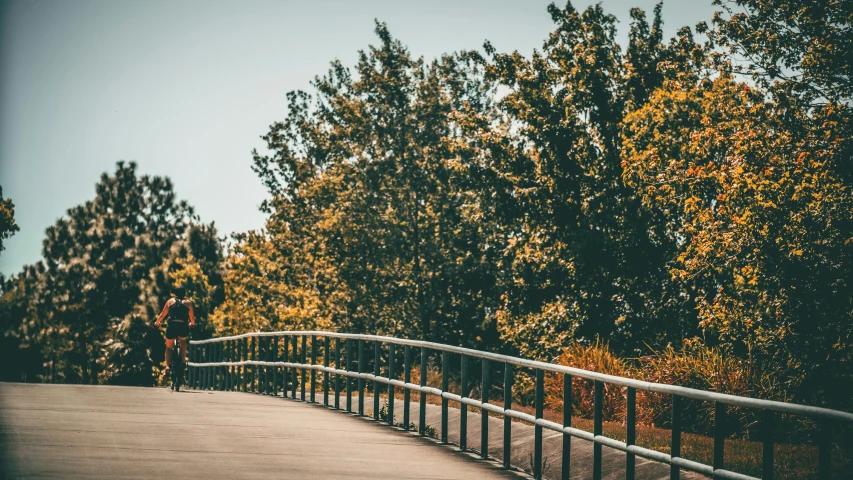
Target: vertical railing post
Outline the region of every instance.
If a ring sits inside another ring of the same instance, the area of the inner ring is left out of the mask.
[[[196,373],[196,389],[203,390],[204,388],[204,381],[205,367],[199,367]],[[198,363],[203,363],[205,357],[204,352],[206,345],[202,344],[197,346],[197,351],[196,353]]]
[[[291,377],[291,398],[295,400],[297,398],[297,394],[299,379],[299,370],[297,367],[293,367]],[[298,347],[298,343],[299,339],[297,335],[292,335],[292,346],[291,363],[296,364],[301,363],[299,362]]]
[[[228,366],[224,365],[220,367],[220,380],[219,385],[221,390],[225,391],[227,388],[227,382]],[[219,344],[219,354],[220,362],[227,362],[227,341],[220,341]]]
[[[725,404],[715,400],[714,427],[714,437],[713,466],[714,470],[724,469],[724,452],[726,433],[726,420],[727,408]],[[673,425],[676,421],[675,413],[676,407],[676,403],[674,397],[673,408]],[[673,426],[673,439],[675,435],[675,426]],[[679,424],[680,422],[680,414],[679,416]]]
[[[194,382],[194,388],[198,390],[203,390],[203,381],[204,367],[197,367],[196,370]],[[199,344],[195,346],[195,362],[203,365],[204,355],[203,356],[205,345],[203,344]]]
[[[234,362],[238,362],[242,361],[241,355],[242,349],[241,347],[242,343],[242,339],[236,339],[232,341],[232,358]],[[241,391],[241,387],[242,377],[241,372],[242,366],[234,366],[233,390],[237,391]]]
[[[189,388],[195,388],[195,381],[196,367],[189,367],[188,372],[189,384]],[[188,357],[190,362],[196,363],[195,356],[197,349],[195,345],[190,345],[189,340],[188,341]]]
[[[290,370],[287,366],[283,367],[282,386],[282,394],[283,398],[287,398],[290,386],[289,384],[290,378]],[[282,336],[282,345],[283,349],[282,356],[284,364],[289,363],[289,338],[286,336]]]
[[[265,366],[265,372],[264,393],[269,396],[272,392],[273,378],[274,367],[270,366]],[[265,344],[264,342],[265,353],[264,358],[267,363],[273,362],[272,353],[272,345],[273,337],[265,337]]]
[[[316,378],[317,380],[316,370],[312,368],[310,374],[310,381],[311,385],[310,396],[310,403],[316,403]],[[317,340],[316,336],[311,335],[311,365],[314,366],[316,365],[317,352]]]
[[[334,409],[340,409],[340,375],[335,373],[334,387],[335,391],[334,400]],[[341,338],[339,337],[335,339],[335,369],[340,370],[341,368],[341,344],[340,346]]]
[[[207,391],[210,387],[210,375],[211,367],[205,367],[203,371],[203,379],[202,377],[203,385],[203,389]],[[203,358],[205,363],[211,363],[211,344],[207,342],[204,346]]]
[[[240,343],[239,339],[231,341],[231,356],[232,362],[238,362],[241,360],[239,347]],[[232,391],[239,391],[240,373],[240,367],[236,365],[232,367]]]
[[[774,474],[774,412],[768,409],[762,410],[761,425],[761,433],[763,438],[762,467],[762,480],[773,480]]]
[[[636,390],[632,387],[627,387],[626,412],[626,445],[631,446],[636,445]],[[633,480],[635,477],[635,455],[632,453],[626,453],[626,480]]]
[[[410,388],[404,388],[403,393],[403,410],[404,408],[403,417],[404,429],[409,432],[410,428]],[[411,381],[411,350],[409,345],[404,345],[404,383],[408,385]]]
[[[266,388],[267,366],[259,366],[258,371],[258,382],[257,393],[262,394],[266,394]],[[267,338],[260,335],[257,339],[258,356],[256,361],[265,361],[266,347]]]
[[[394,413],[395,393],[393,384],[388,383],[388,422],[392,427],[394,424]],[[389,380],[394,380],[395,348],[395,343],[389,343],[389,352],[388,375]]]
[[[563,427],[571,427],[572,421],[573,406],[572,389],[572,376],[568,374],[563,374]],[[561,478],[564,480],[569,480],[571,469],[571,436],[564,432],[562,435],[562,473]]]
[[[238,365],[234,367],[234,390],[238,391],[242,390],[243,376],[241,372],[243,367]],[[243,341],[239,339],[234,340],[234,360],[238,362],[243,362],[243,357],[241,356],[243,352]]]
[[[195,374],[195,388],[198,390],[204,390],[204,367],[197,367]],[[204,345],[196,345],[195,361],[199,363],[204,363]]]
[[[245,391],[251,393],[253,386],[253,379],[254,371],[253,366],[246,364],[245,367]],[[252,360],[253,342],[253,337],[245,337],[244,354],[244,361],[248,362]]]
[[[259,343],[257,337],[254,336],[250,337],[249,360],[257,361],[258,357],[257,353],[258,343]],[[257,381],[259,373],[258,370],[257,365],[252,365],[251,368],[250,386],[249,391],[252,392],[257,393]]]
[[[504,363],[503,401],[505,410],[512,410],[513,368],[512,364]],[[504,468],[511,468],[511,417],[504,415],[503,456],[503,464]]]
[[[264,384],[263,393],[268,396],[271,392],[271,386],[272,382],[271,375],[272,367],[268,366],[264,366]],[[267,363],[271,362],[271,353],[272,337],[263,337],[264,341],[263,345],[264,351],[262,358]]]
[[[359,376],[358,379],[358,416],[364,416],[364,402],[365,380]],[[364,342],[362,339],[358,339],[358,373],[365,373]]]
[[[254,392],[259,394],[262,393],[261,381],[262,371],[262,367],[258,365],[255,365],[255,376],[254,374],[255,385]],[[254,361],[257,362],[262,360],[261,353],[261,343],[262,337],[255,336],[254,350],[253,351]]]
[[[234,361],[233,344],[233,340],[228,340],[223,342],[225,349],[224,361],[229,362],[229,363]],[[230,391],[234,381],[233,375],[234,367],[230,365],[225,367],[225,389]]]
[[[272,338],[273,344],[273,349],[272,347],[273,356],[272,361],[277,363],[279,360],[279,338],[280,337],[276,336]],[[278,368],[273,366],[273,390],[272,392],[273,396],[278,396],[279,379]]]
[[[593,432],[595,437],[602,435],[603,400],[603,382],[595,380],[594,383],[594,421]],[[599,442],[594,442],[593,447],[593,480],[601,480],[602,476],[602,446]]]
[[[486,459],[488,458],[489,446],[489,419],[488,410],[481,408],[481,458]],[[483,404],[487,404],[489,400],[490,378],[489,379],[490,369],[489,359],[482,358],[482,389],[481,400]]]
[[[346,380],[346,411],[350,413],[352,412],[352,377],[347,376],[345,382]],[[352,370],[352,339],[346,339],[346,370],[350,373]]]
[[[542,478],[542,460],[543,454],[542,450],[543,434],[543,427],[537,424],[534,427],[534,478]],[[544,414],[544,371],[540,369],[536,369],[535,374],[535,403],[536,419],[542,419]]]
[[[240,365],[237,369],[237,392],[246,392],[246,365]],[[241,362],[246,360],[246,338],[237,338],[237,359]]]
[[[200,367],[199,369],[197,381],[198,385],[197,387],[200,391],[205,389],[205,383],[206,367]],[[198,361],[201,365],[205,363],[206,355],[205,356],[207,345],[205,344],[198,345],[199,349],[198,355],[199,355]]]
[[[224,389],[227,391],[231,391],[232,381],[232,373],[233,367],[230,365],[224,366],[225,370]],[[232,352],[232,347],[231,340],[223,340],[224,352],[224,361],[231,363],[233,357]]]
[[[206,368],[200,366],[197,376],[197,388],[200,390],[204,390],[204,382],[205,372]],[[199,344],[198,347],[198,357],[197,362],[203,365],[205,360],[205,356],[206,344]]]
[[[681,456],[681,398],[677,395],[673,394],[672,399],[672,415],[671,446],[671,458],[674,459]],[[717,445],[718,439],[724,440],[724,436],[721,429],[717,427],[721,425],[716,421],[717,414],[720,410],[718,401],[715,413],[715,450],[714,455],[716,464],[718,455],[722,463],[722,448],[717,453]],[[670,480],[679,480],[680,476],[680,469],[676,464],[671,464],[670,469]],[[716,433],[720,429],[720,434]],[[723,411],[725,407],[723,404]]]
[[[216,389],[216,380],[217,376],[216,367],[209,367],[210,373],[210,380],[209,389],[215,391]],[[210,358],[208,362],[215,363],[217,359],[217,347],[216,342],[210,342]],[[176,354],[178,352],[173,352]]]
[[[460,451],[467,451],[467,405],[464,403],[460,403]],[[460,395],[463,399],[469,395],[468,388],[468,357],[464,354],[460,354],[461,380],[461,391]]]
[[[211,388],[212,368],[207,366],[205,369],[205,390],[209,390]],[[205,346],[205,362],[209,364],[212,360],[212,343],[206,343]]]
[[[220,380],[219,385],[221,390],[225,391],[227,388],[227,379],[228,367],[223,365],[220,369]],[[220,362],[227,362],[227,341],[220,341],[219,352]]]
[[[224,378],[224,367],[214,367],[217,375],[216,381],[214,386],[214,390],[223,390],[224,388],[223,384]],[[219,364],[223,361],[224,357],[224,345],[221,341],[219,342],[215,342],[216,344],[215,350],[216,360]]]
[[[187,368],[188,382],[188,388],[194,388],[195,367],[190,366]],[[196,350],[195,346],[191,346],[189,339],[187,345],[188,349],[188,359],[190,363],[195,363],[194,356]]]
[[[419,396],[419,423],[418,430],[420,436],[424,436],[426,432],[425,428],[426,410],[426,393],[420,391]],[[428,351],[426,347],[421,347],[419,384],[422,388],[427,385],[427,363]]]
[[[220,374],[222,378],[219,381],[219,386],[223,391],[228,389],[228,365],[223,365],[220,369]],[[219,343],[219,362],[228,362],[228,340],[224,340]]]
[[[328,407],[329,403],[329,372],[324,370],[323,377],[323,405]],[[330,343],[331,341],[329,336],[324,337],[324,367],[329,369],[330,365]]]
[[[194,388],[201,390],[203,383],[203,377],[204,367],[197,367],[195,370],[195,379]],[[195,358],[197,363],[203,363],[203,355],[204,345],[196,345],[195,352]]]
[[[379,387],[380,383],[376,380],[380,375],[380,357],[381,343],[375,340],[374,345],[374,372],[373,393],[373,397],[374,409],[373,414],[374,420],[378,420],[380,417],[380,396]]]
[[[221,385],[223,392],[228,390],[230,367],[229,365],[225,365],[221,367],[222,376]],[[221,342],[221,362],[229,362],[229,345],[227,339]]]
[[[251,365],[244,365],[243,370],[243,382],[244,380],[243,389],[244,392],[251,392]],[[250,341],[249,337],[244,337],[243,342],[243,361],[247,363],[250,359]]]
[[[303,402],[306,401],[307,379],[307,372],[304,367],[307,361],[307,335],[300,335],[301,339],[300,364],[304,366],[301,369],[301,391],[300,398]]]
[[[218,372],[218,367],[211,367],[211,382],[210,389],[216,392],[217,388]],[[214,363],[218,360],[218,342],[211,342],[211,362]]]
[[[441,443],[448,443],[448,400],[442,395],[441,406]],[[449,387],[449,371],[450,353],[446,351],[442,351],[442,393],[447,392]]]

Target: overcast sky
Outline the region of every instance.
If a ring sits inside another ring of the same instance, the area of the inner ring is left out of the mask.
[[[266,192],[251,169],[251,149],[265,146],[260,138],[271,123],[285,117],[285,92],[309,88],[310,79],[324,72],[335,57],[352,66],[358,51],[377,41],[373,33],[375,18],[387,23],[391,32],[416,54],[431,59],[445,52],[480,48],[487,38],[500,51],[530,52],[540,46],[553,27],[546,9],[549,0],[347,1],[280,1],[0,0],[0,181],[4,197],[13,199],[20,232],[7,241],[0,258],[0,272],[8,276],[40,258],[44,230],[72,207],[94,197],[94,186],[103,171],[113,172],[116,160],[136,160],[142,173],[172,176],[179,197],[190,201],[204,222],[214,221],[222,234],[263,227],[264,215],[257,210]],[[712,18],[711,0],[672,0],[664,5],[665,34],[670,37],[678,27]],[[619,41],[625,46],[629,8],[638,6],[652,12],[654,0],[602,0],[605,10],[619,18]],[[573,3],[579,10],[594,2],[577,0]]]

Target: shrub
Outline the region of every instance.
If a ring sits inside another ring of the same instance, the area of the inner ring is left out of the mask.
[[[622,359],[614,355],[610,350],[607,344],[596,341],[596,343],[587,345],[577,344],[564,348],[563,352],[556,360],[556,364],[617,376],[630,377],[632,373],[630,366]],[[594,382],[588,380],[574,377],[572,381],[573,414],[577,416],[592,418],[594,411]],[[604,420],[623,420],[625,413],[625,397],[624,388],[614,385],[604,384],[603,407],[602,411]],[[546,375],[545,384],[545,395],[546,407],[558,411],[562,411],[563,397],[563,382],[562,375]]]
[[[696,340],[686,340],[681,349],[669,347],[636,359],[637,376],[643,380],[747,397],[786,401],[785,388],[779,381],[779,369],[772,364],[739,357],[719,347],[709,347]],[[637,413],[639,422],[660,427],[669,427],[671,422],[671,395],[638,393]],[[714,402],[684,400],[682,412],[682,425],[685,430],[707,434],[713,433],[714,419]],[[748,435],[757,423],[760,412],[754,409],[728,407],[729,427],[732,434],[742,433]]]

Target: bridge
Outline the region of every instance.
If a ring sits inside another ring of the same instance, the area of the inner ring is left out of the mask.
[[[670,479],[718,478],[737,479],[773,478],[778,471],[773,428],[784,414],[812,418],[824,425],[817,447],[816,478],[832,478],[833,433],[850,432],[853,414],[813,407],[753,399],[605,375],[578,369],[434,343],[385,337],[324,332],[295,331],[291,332],[259,332],[192,342],[190,352],[189,391],[173,392],[165,389],[17,384],[0,384],[0,470],[6,478],[50,478],[148,477],[172,472],[180,461],[180,476],[215,478],[517,478]],[[732,406],[761,411],[759,476],[726,468],[726,411]],[[713,460],[707,464],[681,456],[683,402],[691,399],[714,403]],[[673,407],[667,449],[638,445],[636,418],[637,392],[670,395]],[[603,432],[604,388],[623,389],[626,409],[623,440]],[[594,414],[589,431],[572,423],[572,382],[591,382],[594,389]],[[546,415],[545,374],[562,389],[562,422]],[[522,373],[530,375],[532,385],[515,384]],[[530,397],[530,407],[514,405],[517,397]]]

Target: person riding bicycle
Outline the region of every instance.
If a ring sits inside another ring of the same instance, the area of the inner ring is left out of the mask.
[[[173,290],[174,297],[169,299],[166,303],[161,313],[154,324],[159,328],[163,320],[168,316],[166,335],[166,349],[165,356],[166,368],[164,372],[165,377],[169,375],[171,371],[171,358],[176,338],[180,341],[182,360],[185,365],[187,358],[187,337],[189,333],[189,328],[195,325],[195,316],[192,302],[184,298],[187,290],[183,287],[175,287]]]

